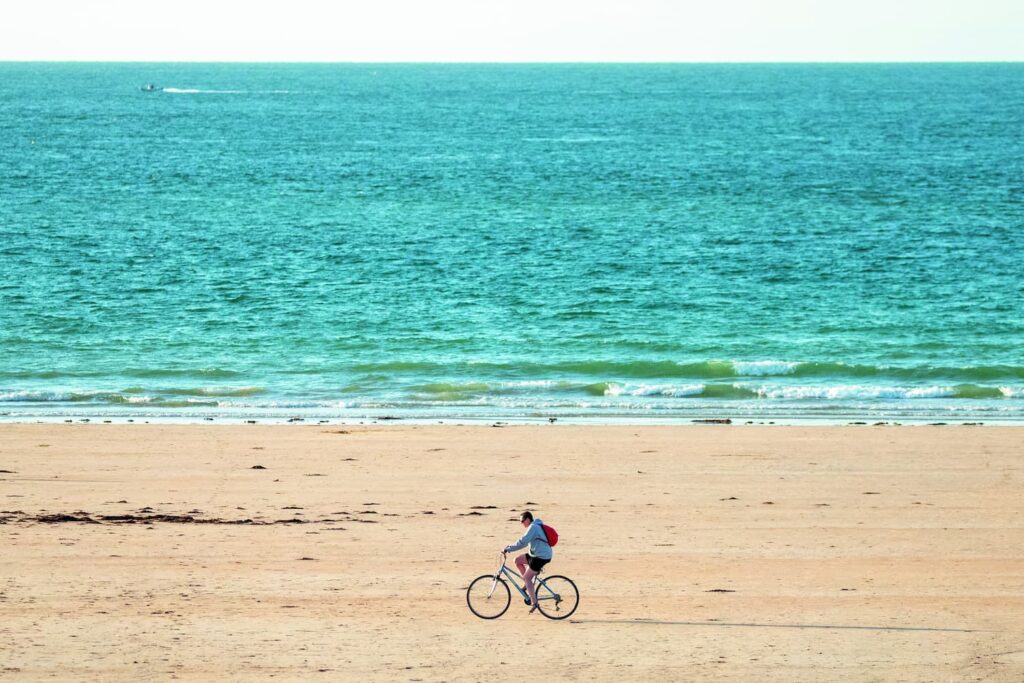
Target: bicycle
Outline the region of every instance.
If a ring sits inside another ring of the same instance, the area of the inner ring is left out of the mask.
[[[473,580],[467,589],[466,598],[468,607],[474,615],[484,619],[495,619],[503,615],[511,605],[511,594],[509,582],[529,605],[529,596],[519,575],[507,566],[505,553],[500,554],[500,565],[495,573],[480,576]],[[544,578],[538,574],[535,579],[537,606],[540,612],[547,618],[558,620],[565,619],[575,612],[579,603],[579,591],[572,580],[562,575],[554,575]]]

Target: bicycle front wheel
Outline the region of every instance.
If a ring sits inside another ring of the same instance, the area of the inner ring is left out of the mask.
[[[579,603],[579,592],[574,582],[565,576],[554,575],[537,581],[536,585],[537,607],[545,617],[558,620],[567,618],[575,612]]]
[[[469,609],[477,616],[484,619],[494,619],[500,617],[509,607],[511,600],[511,592],[505,580],[495,575],[483,575],[473,580],[467,590],[466,598]]]

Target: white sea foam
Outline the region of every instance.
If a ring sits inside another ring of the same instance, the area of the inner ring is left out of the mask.
[[[73,396],[70,392],[47,391],[39,391],[24,390],[20,391],[13,391],[0,393],[0,402],[62,402],[72,400]]]
[[[236,90],[221,90],[185,88],[178,88],[169,87],[163,88],[163,92],[174,94],[245,94],[246,91]]]
[[[705,384],[686,384],[682,385],[662,384],[642,384],[644,385],[633,386],[627,385],[621,393],[631,396],[639,397],[644,396],[683,397],[698,395],[702,393],[705,388]],[[606,390],[605,395],[620,395],[618,394],[609,394]]]
[[[343,409],[366,408],[389,408],[391,404],[369,401],[300,400],[239,401],[235,400],[221,400],[216,403],[218,407],[229,409],[250,409],[263,410],[286,409],[292,410],[307,409]]]
[[[885,387],[861,385],[838,385],[836,386],[765,386],[755,389],[761,398],[778,399],[817,399],[830,400],[853,399],[901,399],[946,398],[956,396],[954,387],[944,386],[916,387],[901,387],[895,386]]]
[[[619,384],[615,383],[608,383],[607,387],[603,393],[606,396],[618,396],[622,394],[624,390],[623,386]]]
[[[593,400],[533,400],[511,399],[499,399],[492,405],[505,409],[512,409],[540,411],[566,409],[597,410],[650,410],[656,407],[645,401],[628,402]]]
[[[609,397],[614,397],[623,395],[637,397],[683,397],[699,395],[705,390],[706,385],[697,383],[680,385],[672,384],[629,384],[609,383],[602,395]]]
[[[734,370],[737,375],[748,376],[757,376],[784,375],[793,373],[799,363],[797,362],[770,360],[764,360],[760,361],[733,361],[732,363]]]
[[[280,89],[268,90],[258,90],[254,91],[234,90],[204,89],[164,87],[161,92],[173,94],[291,94],[293,91]]]
[[[564,385],[565,381],[555,380],[524,380],[520,381],[506,381],[497,383],[497,386],[508,389],[529,388],[550,388]]]

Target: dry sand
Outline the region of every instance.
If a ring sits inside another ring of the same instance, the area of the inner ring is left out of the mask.
[[[526,675],[542,680],[929,681],[1023,681],[1024,673],[1024,429],[1009,427],[913,427],[339,426],[2,425],[0,434],[0,541],[0,680],[24,680],[490,680]],[[516,514],[528,506],[563,535],[549,572],[575,577],[583,595],[578,612],[567,622],[550,621],[517,603],[498,621],[482,621],[468,612],[463,594],[470,579],[493,569],[497,550],[521,533]],[[152,514],[275,524],[200,524]],[[144,519],[132,524],[99,518],[120,514]],[[45,521],[47,514],[102,521]]]

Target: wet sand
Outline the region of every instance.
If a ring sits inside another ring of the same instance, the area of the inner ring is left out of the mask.
[[[550,680],[921,681],[1024,681],[1024,427],[483,426],[29,425],[0,425],[0,680],[481,680],[533,674]],[[583,594],[578,612],[565,622],[552,622],[516,603],[500,620],[484,621],[468,612],[463,592],[471,579],[494,568],[497,550],[521,534],[517,513],[528,507],[559,530],[562,538],[548,572],[572,576]]]

